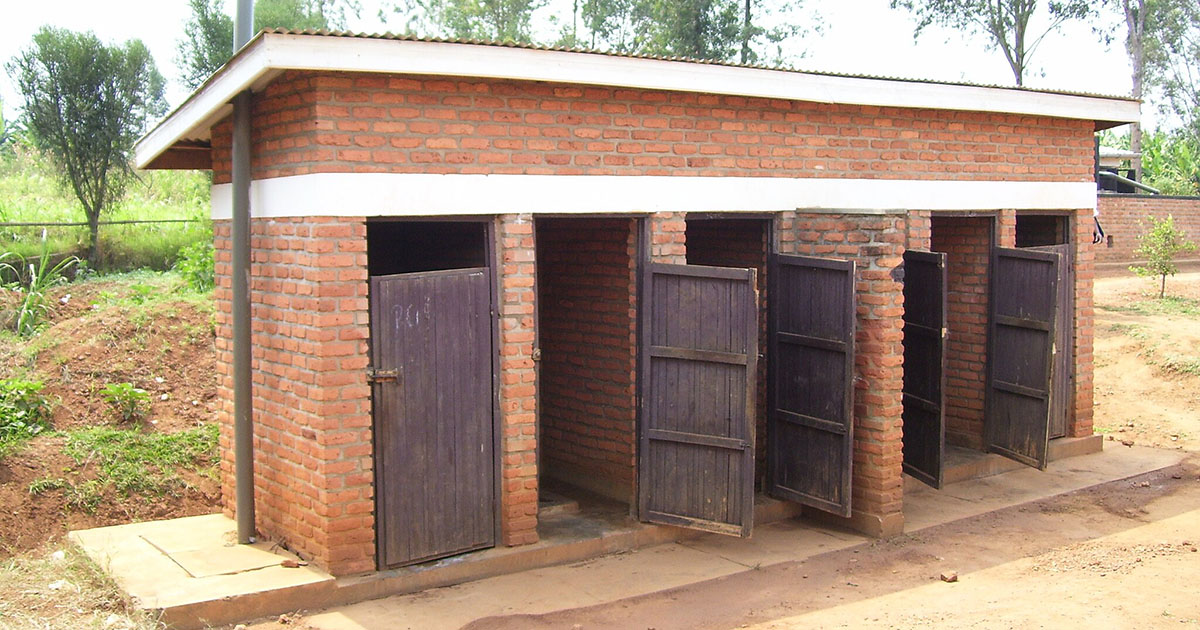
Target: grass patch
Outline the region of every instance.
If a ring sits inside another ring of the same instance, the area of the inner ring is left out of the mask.
[[[1153,298],[1133,301],[1125,304],[1096,304],[1097,308],[1105,311],[1145,315],[1170,315],[1196,317],[1200,317],[1200,300],[1179,296],[1168,296],[1161,299]]]
[[[95,466],[95,478],[85,479],[78,477],[71,479],[47,478],[35,480],[29,489],[32,494],[63,489],[70,507],[89,512],[94,511],[110,488],[123,497],[139,496],[149,499],[177,493],[189,486],[179,473],[184,470],[195,471],[211,477],[216,474],[218,428],[215,424],[172,434],[149,433],[105,427],[95,427],[66,433],[64,452],[74,460],[81,472]]]
[[[0,627],[13,630],[51,630],[104,629],[151,630],[161,627],[147,612],[137,610],[128,597],[105,572],[84,554],[72,546],[50,546],[19,555],[0,563]]]

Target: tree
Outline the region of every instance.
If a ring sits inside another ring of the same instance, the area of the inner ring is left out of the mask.
[[[176,62],[180,69],[182,83],[190,89],[196,89],[232,56],[234,24],[232,19],[223,11],[223,0],[189,0],[192,14],[184,29],[184,39],[179,41]]]
[[[224,12],[224,0],[189,0],[192,13],[184,27],[184,38],[179,41],[176,62],[180,70],[181,82],[190,89],[196,89],[233,56],[233,20]],[[349,15],[357,16],[360,10],[359,0],[256,0],[253,25],[256,32],[268,28],[282,28],[294,30],[344,29]]]
[[[532,13],[543,6],[547,0],[404,0],[392,7],[392,12],[402,16],[405,32],[417,35],[528,43],[532,41]]]
[[[32,45],[6,65],[24,99],[22,114],[33,143],[59,168],[64,184],[70,187],[82,205],[88,224],[90,237],[87,260],[94,266],[99,262],[99,219],[120,198],[133,174],[129,159],[132,145],[151,120],[165,113],[164,83],[146,46],[139,40],[133,39],[120,46],[103,44],[92,32],[81,33],[45,26],[34,35]]]
[[[1024,77],[1031,57],[1045,37],[1058,29],[1068,20],[1083,19],[1092,13],[1092,5],[1086,0],[1048,0],[1047,5],[1049,24],[1036,36],[1029,33],[1030,22],[1042,4],[1040,0],[890,0],[890,7],[904,9],[915,14],[917,22],[913,38],[919,37],[923,30],[935,24],[966,32],[972,35],[983,34],[987,37],[989,49],[998,49],[1003,53],[1018,86],[1024,85]]]
[[[1175,255],[1192,251],[1197,248],[1196,244],[1186,240],[1188,235],[1175,227],[1173,215],[1169,215],[1163,219],[1149,217],[1151,228],[1138,237],[1139,245],[1134,254],[1146,259],[1146,264],[1142,266],[1131,266],[1130,270],[1139,276],[1161,278],[1159,299],[1165,297],[1165,283],[1168,275],[1175,275],[1178,270],[1174,262]]]
[[[1165,109],[1175,114],[1187,127],[1194,140],[1200,138],[1200,62],[1200,4],[1194,0],[1172,0],[1165,2],[1157,13],[1157,46],[1147,54],[1146,67],[1149,82],[1161,91],[1166,101]]]

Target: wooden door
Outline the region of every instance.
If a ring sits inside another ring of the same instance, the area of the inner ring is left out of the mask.
[[[903,465],[905,472],[935,488],[941,488],[945,440],[944,411],[945,349],[947,326],[946,254],[924,251],[906,251],[904,255],[904,369],[903,392]]]
[[[372,277],[370,281],[373,413],[375,427],[377,556],[382,569],[493,546],[495,533],[495,465],[493,439],[491,296],[488,270],[476,268]]]
[[[1055,327],[1055,362],[1053,371],[1049,438],[1064,437],[1067,433],[1073,388],[1074,370],[1073,346],[1074,340],[1074,266],[1072,262],[1071,244],[1061,244],[1028,248],[1040,251],[1055,252],[1060,258],[1057,298],[1058,315]]]
[[[642,353],[643,375],[641,445],[639,473],[639,510],[642,520],[748,537],[752,524],[753,507],[755,371],[757,358],[758,320],[754,270],[682,265],[649,264],[644,282]]]
[[[853,261],[834,260],[773,254],[768,272],[770,304],[769,343],[770,350],[768,432],[768,492],[772,495],[847,517],[851,512],[852,444],[855,316],[854,285],[855,270]]]
[[[995,248],[992,259],[991,284],[988,377],[985,423],[988,449],[1029,465],[1044,469],[1047,461],[1050,410],[1052,406],[1052,380],[1055,349],[1055,331],[1060,262],[1058,253],[1018,249]]]

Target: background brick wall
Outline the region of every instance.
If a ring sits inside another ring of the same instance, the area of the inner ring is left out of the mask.
[[[946,440],[948,444],[976,449],[983,449],[985,385],[985,368],[987,353],[989,271],[994,220],[989,217],[943,217],[934,215],[931,219],[930,250],[947,254],[947,305],[948,335],[946,349],[946,375],[945,390]]]
[[[1183,198],[1151,195],[1098,194],[1098,206],[1102,225],[1106,233],[1111,239],[1111,248],[1105,243],[1094,246],[1093,250],[1096,262],[1102,263],[1117,262],[1132,262],[1140,258],[1133,253],[1138,245],[1138,238],[1150,225],[1147,217],[1163,218],[1169,214],[1173,216],[1177,227],[1187,233],[1190,241],[1200,244],[1200,197]],[[1091,242],[1091,216],[1087,221],[1087,243]],[[1187,258],[1200,258],[1200,254],[1192,253]]]
[[[686,93],[494,80],[463,80],[385,75],[288,71],[254,97],[254,179],[320,172],[394,172],[816,177],[1070,181],[1093,181],[1093,126],[1090,121],[1016,115],[844,105]],[[229,182],[229,121],[213,129],[214,182]]]
[[[755,269],[759,311],[759,353],[764,356],[757,363],[758,388],[756,393],[755,444],[756,481],[761,482],[766,473],[767,362],[764,355],[768,352],[767,325],[768,307],[767,284],[767,254],[769,250],[769,220],[753,219],[708,219],[687,217],[686,222],[686,256],[688,264]]]
[[[540,428],[539,443],[543,479],[555,478],[624,502],[635,501],[637,316],[636,219],[540,219],[536,223],[538,298],[538,319]]]
[[[894,272],[901,263],[908,230],[905,214],[867,215],[840,215],[784,212],[778,222],[778,239],[781,253],[852,259],[856,264],[856,293],[857,321],[855,356],[854,451],[852,498],[854,513],[850,520],[856,528],[873,535],[889,536],[899,534],[903,528],[902,428],[903,334],[903,285],[894,278]]]
[[[262,536],[279,541],[337,575],[374,569],[372,453],[370,391],[364,376],[368,361],[369,323],[365,226],[363,218],[308,218],[252,221],[252,303],[256,502],[257,527]],[[225,513],[232,515],[234,496],[232,436],[231,258],[230,222],[218,221],[214,224],[217,265],[216,313],[223,482]]]

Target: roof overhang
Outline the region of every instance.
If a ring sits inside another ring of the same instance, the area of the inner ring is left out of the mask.
[[[205,161],[196,155],[196,147],[208,145],[211,127],[232,112],[232,97],[245,90],[259,91],[286,70],[356,72],[521,80],[641,89],[705,93],[838,104],[987,112],[1091,120],[1097,130],[1140,121],[1140,101],[1127,98],[1040,91],[1023,89],[822,74],[684,61],[497,45],[371,37],[261,32],[180,106],[135,144],[135,161],[137,168],[180,168],[189,163],[203,169]]]

